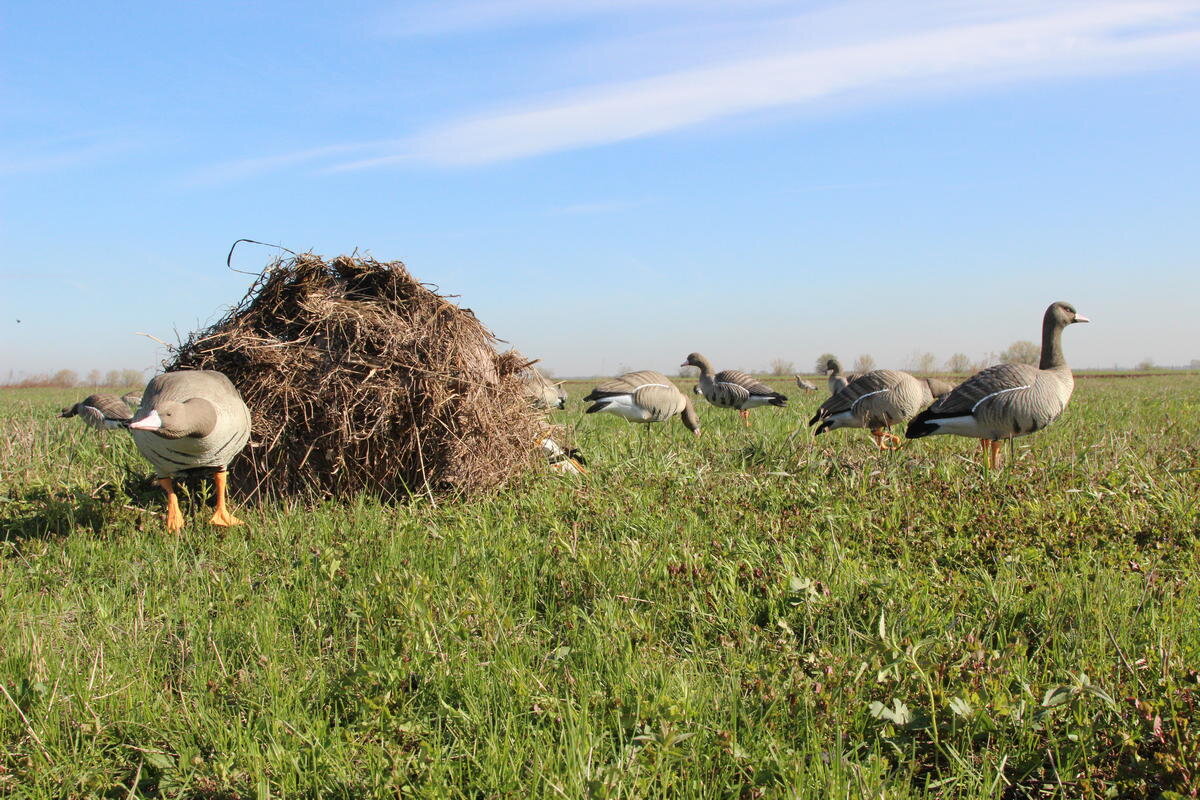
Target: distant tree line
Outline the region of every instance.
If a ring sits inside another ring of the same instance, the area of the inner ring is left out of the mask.
[[[144,383],[145,379],[142,371],[133,369],[109,370],[102,374],[99,370],[93,369],[82,378],[74,370],[65,369],[50,373],[38,373],[16,377],[11,372],[1,385],[18,388],[63,388],[86,387],[139,387]]]

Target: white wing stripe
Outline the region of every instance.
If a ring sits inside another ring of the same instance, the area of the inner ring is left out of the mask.
[[[886,392],[889,390],[885,388],[880,390],[873,391],[860,396],[851,404],[850,411],[852,412],[860,402],[871,396]]]
[[[998,395],[1009,392],[1032,388],[1030,385],[1021,385],[1023,386],[1012,387],[996,391],[985,396],[975,403],[972,407],[970,413],[974,414],[977,408],[986,401]]]
[[[671,388],[666,385],[659,383],[646,383],[648,384],[643,384],[636,387],[628,392],[631,394],[638,391],[643,388],[654,387]]]

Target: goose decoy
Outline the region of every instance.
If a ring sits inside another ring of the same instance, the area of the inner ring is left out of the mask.
[[[87,425],[98,430],[108,430],[127,427],[133,416],[131,409],[122,399],[110,394],[93,394],[83,400],[63,409],[59,416],[64,419],[77,416]]]
[[[850,382],[859,376],[855,373],[843,373],[840,363],[837,359],[829,358],[826,363],[827,383],[831,396],[836,394]]]
[[[552,383],[538,370],[530,368],[529,372],[524,375],[523,379],[525,390],[534,408],[547,409],[565,409],[568,394],[562,389],[561,384]]]
[[[718,407],[736,409],[746,425],[750,425],[749,410],[756,407],[768,405],[783,407],[787,404],[787,397],[746,373],[736,370],[725,370],[714,375],[712,366],[708,359],[699,353],[692,352],[680,366],[693,366],[700,369],[699,384],[700,392],[710,404]]]
[[[845,427],[868,428],[878,447],[883,450],[898,449],[900,438],[887,430],[892,425],[910,419],[933,400],[928,383],[905,372],[892,370],[874,370],[857,377],[821,405],[816,414],[808,421],[810,426],[817,424],[814,434],[819,435],[828,430]]]
[[[684,426],[695,435],[700,435],[700,423],[691,398],[685,395],[667,378],[659,372],[646,370],[631,372],[602,382],[584,398],[584,402],[594,403],[586,409],[586,413],[613,413],[631,422],[644,423],[665,422],[678,413]]]
[[[802,391],[809,392],[814,392],[818,388],[813,383],[803,378],[799,375],[795,375],[795,380],[797,385]]]
[[[183,528],[184,521],[174,489],[174,477],[196,470],[212,471],[217,497],[211,523],[222,527],[243,524],[229,512],[226,503],[226,470],[229,463],[243,448],[249,439],[251,422],[249,411],[238,391],[224,374],[214,371],[177,371],[156,376],[148,384],[141,398],[139,410],[128,425],[138,449],[155,467],[159,484],[167,496],[166,528],[173,532]]]
[[[923,378],[919,379],[926,384],[933,399],[936,400],[951,392],[955,388],[955,384],[936,378]]]
[[[989,468],[997,468],[1000,446],[1004,440],[1035,433],[1055,421],[1065,409],[1073,392],[1073,375],[1063,355],[1061,342],[1062,330],[1069,324],[1091,322],[1068,303],[1057,302],[1050,305],[1044,314],[1039,368],[1021,364],[999,364],[976,373],[912,420],[906,431],[907,438],[919,438],[931,435],[950,434],[978,438]]]

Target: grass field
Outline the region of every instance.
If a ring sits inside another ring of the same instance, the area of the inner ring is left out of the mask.
[[[77,393],[41,389],[0,391],[0,797],[455,797],[620,798],[1195,797],[1200,793],[1200,458],[1200,374],[1080,379],[1071,408],[1053,428],[1018,442],[1014,460],[998,473],[982,469],[972,441],[938,436],[880,455],[862,431],[798,432],[822,397],[791,390],[791,408],[756,410],[749,430],[733,414],[702,405],[703,437],[694,441],[678,423],[646,431],[607,415],[582,416],[577,384],[568,411],[556,412],[590,460],[588,476],[537,475],[492,496],[461,502],[382,505],[367,499],[311,509],[239,508],[246,529],[210,529],[194,497],[182,536],[162,532],[159,495],[127,435],[96,433],[53,414]]]

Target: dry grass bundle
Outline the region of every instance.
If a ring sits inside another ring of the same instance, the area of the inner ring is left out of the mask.
[[[209,329],[195,334],[181,346],[168,369],[212,369],[224,372],[241,391],[253,418],[251,444],[230,467],[230,483],[244,500],[266,496],[343,497],[365,492],[389,498],[419,493],[468,492],[498,486],[535,463],[545,417],[531,409],[522,389],[521,373],[530,363],[513,350],[497,355],[494,337],[469,309],[460,308],[413,278],[403,264],[341,255],[329,262],[311,253],[270,264],[236,307]]]

